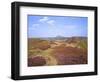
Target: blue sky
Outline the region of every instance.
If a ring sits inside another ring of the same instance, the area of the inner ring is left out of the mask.
[[[28,15],[28,36],[29,38],[36,37],[51,37],[62,36],[66,37],[81,36],[85,36],[85,37],[87,36],[88,22],[88,18],[86,17],[79,17],[63,16],[43,16],[39,15],[41,16],[37,15]]]

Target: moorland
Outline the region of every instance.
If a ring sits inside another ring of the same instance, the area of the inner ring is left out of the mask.
[[[76,36],[72,37],[67,37],[57,36],[55,37],[49,37],[33,38],[28,38],[28,64],[29,68],[31,66],[47,66],[62,65],[73,65],[82,64],[86,64],[88,63],[87,56],[88,58],[87,50],[88,52],[87,47],[88,47],[87,44],[87,37],[80,37]]]

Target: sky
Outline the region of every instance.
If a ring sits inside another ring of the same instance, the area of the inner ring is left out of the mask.
[[[87,37],[88,22],[88,18],[87,17],[83,17],[67,16],[47,16],[43,15],[45,16],[41,15],[28,15],[28,37],[30,38],[34,37],[32,38],[37,37],[37,38],[40,37],[53,37],[60,36],[67,37],[80,36]]]

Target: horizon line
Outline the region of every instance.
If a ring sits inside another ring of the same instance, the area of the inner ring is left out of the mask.
[[[48,36],[50,37],[27,37],[30,38],[48,38],[59,37],[66,37],[64,36],[52,36],[54,37]],[[89,37],[87,36],[66,36],[69,37]]]

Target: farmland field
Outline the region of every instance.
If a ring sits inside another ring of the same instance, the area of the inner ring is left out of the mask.
[[[62,65],[73,65],[82,64],[86,64],[88,63],[87,56],[88,58],[87,50],[88,52],[87,47],[87,37],[65,37],[57,36],[59,37],[55,37],[39,38],[28,38],[28,64],[29,68],[31,66],[47,66]]]

